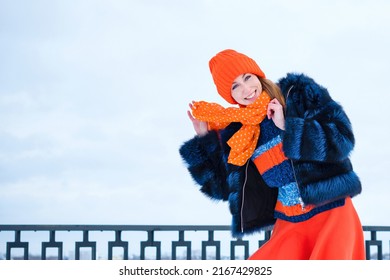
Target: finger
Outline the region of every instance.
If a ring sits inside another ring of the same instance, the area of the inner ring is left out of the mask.
[[[197,102],[193,101],[189,104],[191,109],[197,108],[196,107],[195,103]]]
[[[195,110],[196,108],[195,104],[193,103],[195,102],[191,103],[190,102],[189,106],[191,110]]]
[[[267,111],[271,109],[271,110],[275,110],[277,107],[277,105],[272,103],[269,103],[267,109]]]
[[[282,107],[282,105],[277,101],[273,103],[269,103],[268,106],[268,108],[270,108],[275,111],[280,110]]]
[[[267,111],[267,115],[268,119],[272,118],[273,112],[274,114],[274,110],[269,106],[268,105]]]
[[[191,121],[194,121],[195,120],[193,116],[190,111],[187,111],[187,113]]]

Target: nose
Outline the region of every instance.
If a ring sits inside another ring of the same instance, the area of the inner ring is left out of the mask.
[[[250,92],[250,87],[246,84],[244,83],[242,87],[243,93],[246,94]]]

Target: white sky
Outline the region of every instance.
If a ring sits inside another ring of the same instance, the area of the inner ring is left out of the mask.
[[[201,195],[180,159],[178,149],[181,143],[192,137],[195,133],[185,111],[191,100],[215,101],[225,105],[217,94],[208,69],[208,61],[218,51],[229,48],[245,53],[255,59],[269,78],[276,81],[290,71],[306,73],[328,89],[333,97],[343,105],[352,122],[357,142],[352,157],[353,165],[363,184],[363,193],[353,200],[364,225],[390,225],[390,187],[389,183],[390,147],[386,142],[390,135],[389,117],[390,29],[390,1],[341,0],[315,1],[202,0],[172,1],[144,0],[120,1],[0,0],[0,224],[231,224],[231,218],[227,203],[216,203]]]

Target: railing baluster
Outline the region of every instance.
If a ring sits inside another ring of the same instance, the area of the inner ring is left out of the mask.
[[[238,240],[232,240],[230,244],[231,244],[230,252],[230,258],[231,260],[235,260],[236,259],[235,252],[235,247],[239,246],[243,246],[244,248],[244,257],[246,260],[249,256],[249,241],[245,240],[245,241],[241,239],[236,239]]]
[[[187,260],[191,260],[191,241],[185,241],[184,238],[184,230],[179,230],[179,240],[177,241],[172,241],[172,260],[176,260],[177,259],[176,252],[177,247],[186,247],[187,249]]]
[[[272,231],[270,230],[268,230],[264,232],[264,238],[263,240],[259,240],[258,245],[259,248],[264,244],[270,239],[271,233]]]
[[[29,258],[29,243],[27,242],[21,242],[21,230],[15,230],[15,241],[13,242],[7,242],[7,246],[6,259],[9,260],[11,259],[11,252],[12,248],[20,248],[24,249],[24,260],[28,260]]]
[[[62,260],[63,258],[63,242],[56,242],[55,239],[55,230],[51,230],[50,233],[50,235],[49,242],[42,242],[42,253],[41,258],[42,260],[46,260],[46,252],[47,248],[57,248],[58,250],[57,258],[58,260]]]
[[[371,258],[371,246],[376,246],[377,248],[377,258],[378,260],[382,260],[383,259],[382,246],[382,241],[377,240],[376,233],[377,233],[376,230],[372,230],[370,235],[371,237],[371,239],[365,241],[366,247],[366,258],[369,259]]]
[[[202,260],[206,260],[207,258],[207,247],[215,247],[216,249],[216,253],[215,258],[216,260],[220,260],[221,259],[220,242],[221,241],[218,241],[214,240],[214,232],[213,230],[209,230],[208,233],[208,240],[206,241],[202,241]]]
[[[141,260],[145,260],[145,249],[148,247],[155,247],[156,249],[156,260],[161,260],[161,242],[159,241],[154,241],[154,231],[152,230],[150,231],[148,231],[148,237],[147,241],[142,241],[141,244],[141,251],[140,258]]]
[[[80,260],[80,249],[83,248],[91,248],[92,254],[91,258],[92,260],[96,260],[96,242],[93,242],[89,241],[89,232],[88,230],[84,230],[83,233],[83,241],[79,242],[76,242],[75,247],[75,258],[76,260]]]
[[[115,241],[109,241],[108,244],[108,260],[112,260],[113,258],[113,247],[119,247],[123,248],[124,253],[123,254],[123,258],[124,260],[128,260],[128,242],[122,241],[121,239],[121,235],[122,231],[121,230],[117,230],[116,232],[115,230]]]

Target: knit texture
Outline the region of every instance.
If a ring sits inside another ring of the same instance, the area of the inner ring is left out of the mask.
[[[263,72],[257,64],[253,59],[243,54],[231,49],[227,49],[216,54],[209,62],[209,67],[215,84],[218,92],[225,100],[231,104],[237,104],[237,102],[232,98],[231,93],[231,87],[233,82],[240,74],[249,73],[257,75],[258,77],[265,78],[265,74]]]
[[[227,142],[231,149],[228,160],[229,163],[239,166],[243,166],[253,153],[256,147],[257,141],[260,135],[260,128],[259,124],[266,116],[267,110],[267,106],[270,101],[269,95],[264,90],[257,99],[251,104],[244,107],[238,108],[233,107],[225,108],[218,104],[214,103],[210,103],[203,101],[193,103],[192,109],[192,113],[195,118],[199,120],[208,122],[209,128],[212,130],[219,130],[224,128],[232,122],[241,122],[243,125]]]
[[[280,135],[281,131],[274,125],[273,121],[266,119],[261,124],[262,134],[259,140],[259,144],[252,156],[252,158],[259,172],[268,186],[274,188],[278,188],[278,196],[275,208],[275,217],[292,222],[300,222],[306,220],[315,215],[343,204],[344,200],[337,201],[317,208],[312,205],[305,205],[302,200],[298,186],[294,174],[294,170],[291,161],[284,155],[283,148],[282,139]]]

